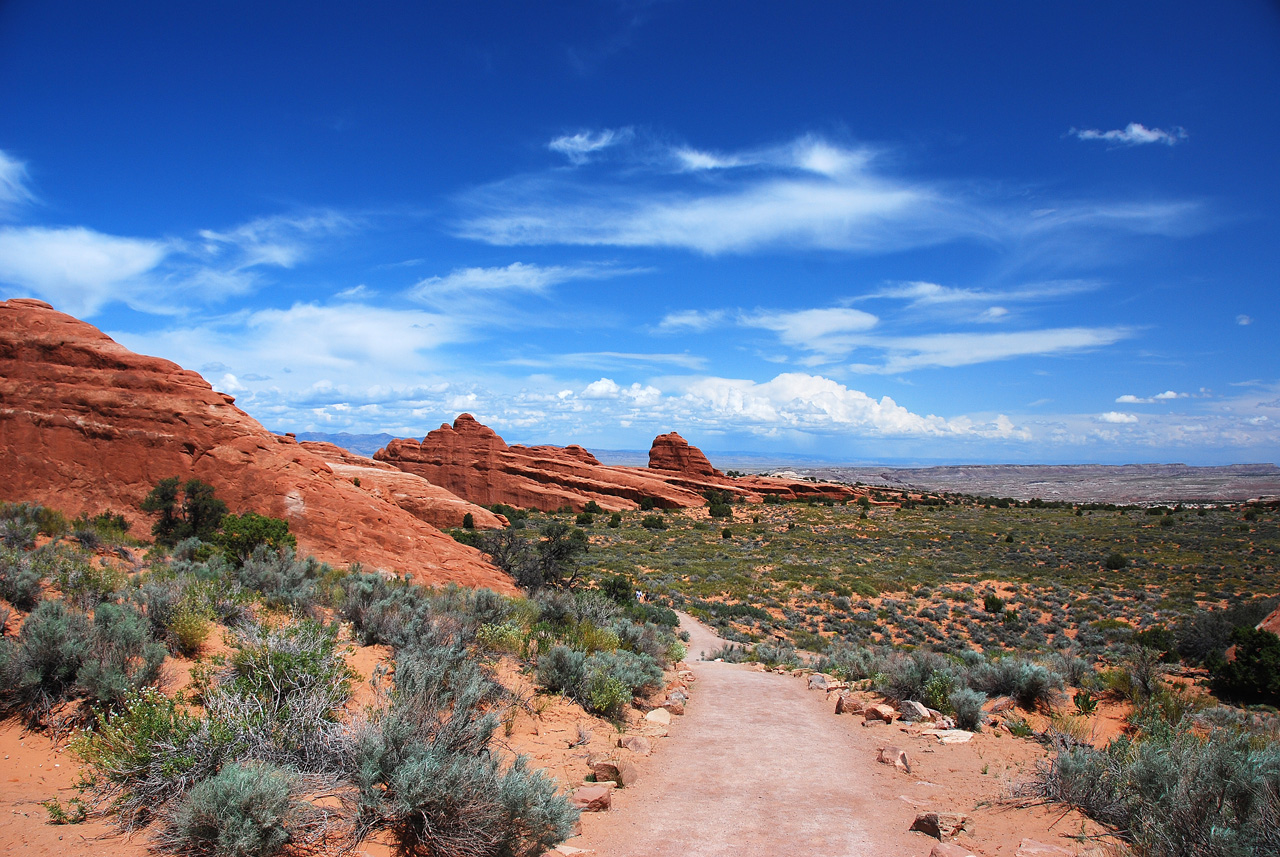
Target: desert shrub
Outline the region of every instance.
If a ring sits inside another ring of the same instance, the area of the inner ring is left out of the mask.
[[[986,716],[982,709],[987,697],[985,693],[966,688],[962,688],[951,692],[948,696],[948,705],[953,712],[958,728],[974,732],[980,731]]]
[[[510,623],[486,624],[479,627],[476,636],[476,643],[484,651],[495,653],[514,653],[519,651],[522,639],[522,633],[520,628]]]
[[[1124,569],[1128,564],[1128,559],[1122,554],[1118,552],[1113,552],[1106,557],[1103,565],[1109,570],[1116,571]]]
[[[583,706],[588,710],[616,720],[622,718],[626,705],[632,700],[632,694],[622,680],[603,672],[594,672],[588,674],[583,692]]]
[[[1271,632],[1247,627],[1235,629],[1230,640],[1235,644],[1234,658],[1228,662],[1225,658],[1214,658],[1210,662],[1213,692],[1221,698],[1248,704],[1260,703],[1280,707],[1280,637]]]
[[[555,782],[540,772],[529,772],[523,756],[504,768],[487,748],[498,719],[483,709],[494,690],[459,645],[434,645],[413,655],[396,657],[397,686],[389,705],[375,713],[354,741],[349,768],[359,791],[358,837],[378,828],[389,830],[400,854],[431,857],[535,857],[571,835],[578,815],[558,793]]]
[[[994,593],[987,593],[984,597],[984,609],[988,614],[1001,615],[1004,613],[1006,601]]]
[[[208,613],[185,603],[170,619],[165,628],[166,638],[172,641],[172,647],[175,652],[191,658],[200,651],[212,630],[213,624]]]
[[[950,663],[944,656],[930,651],[918,650],[908,654],[896,653],[885,659],[875,682],[875,689],[896,703],[908,700],[920,701],[924,699],[929,681],[937,673],[950,674]]]
[[[161,480],[144,499],[140,507],[143,511],[160,515],[152,529],[153,536],[158,544],[173,546],[184,539],[194,536],[205,542],[212,542],[227,511],[226,504],[214,496],[214,487],[196,478],[184,483],[175,477]]]
[[[754,646],[751,651],[751,659],[767,665],[796,666],[799,662],[799,657],[794,647],[785,642],[773,643],[766,643],[762,642]]]
[[[925,683],[920,701],[929,708],[943,712],[950,712],[952,708],[950,697],[956,689],[957,679],[950,669],[941,669],[933,672]]]
[[[1101,751],[1084,745],[1063,749],[1040,776],[1039,785],[1046,798],[1074,807],[1118,832],[1140,857],[1238,857],[1277,852],[1280,847],[1280,749],[1274,742],[1255,748],[1246,734],[1218,728],[1200,737],[1185,723],[1134,739],[1119,737]]]
[[[205,706],[211,717],[233,736],[231,740],[252,758],[292,766],[304,771],[320,771],[331,767],[343,751],[338,713],[348,698],[353,674],[337,650],[336,627],[326,627],[310,619],[267,630],[256,626],[238,632],[232,640],[233,652],[205,695]]]
[[[539,657],[536,672],[538,685],[548,690],[573,695],[582,684],[585,674],[585,654],[563,645],[556,645]]]
[[[190,790],[157,839],[161,850],[176,854],[207,855],[214,857],[267,857],[281,852],[293,837],[290,829],[299,813],[299,804],[290,795],[296,779],[295,774],[270,765],[232,763]]]
[[[345,577],[340,584],[343,595],[339,610],[342,618],[351,622],[358,637],[363,645],[385,644],[399,647],[407,644],[417,637],[420,629],[430,622],[430,604],[420,588],[401,581],[390,581],[378,574],[356,573]]]
[[[733,518],[733,513],[732,506],[727,503],[714,503],[709,505],[709,515],[714,518]]]
[[[16,518],[5,518],[0,520],[0,541],[6,549],[24,551],[34,546],[38,530],[37,524],[33,521],[27,521]]]
[[[4,668],[0,680],[0,713],[19,712],[29,719],[37,721],[44,718],[55,704],[70,696],[75,686],[76,678],[89,650],[91,630],[86,614],[55,600],[41,602],[28,616],[16,640],[0,640],[0,667]]]
[[[594,516],[590,513],[585,511],[578,514],[575,519],[575,525],[581,527],[592,527],[594,523]]]
[[[220,523],[221,530],[212,540],[229,559],[237,563],[242,563],[255,554],[259,547],[264,545],[277,553],[286,550],[296,550],[296,538],[289,531],[287,520],[265,516],[252,512],[247,512],[241,515],[228,514],[223,517]]]
[[[646,515],[640,522],[642,527],[651,530],[663,530],[667,529],[667,524],[665,519],[660,515]]]
[[[871,649],[847,643],[842,641],[832,646],[818,665],[819,671],[835,674],[849,681],[855,681],[869,678],[882,671],[881,656]]]
[[[41,584],[43,576],[39,570],[34,567],[28,554],[6,547],[0,549],[0,598],[19,610],[30,611],[41,598]]]
[[[164,646],[151,639],[147,620],[131,606],[103,603],[95,610],[90,638],[90,648],[76,676],[76,690],[96,705],[121,707],[130,695],[156,682],[166,653]]]
[[[1075,687],[1090,687],[1094,684],[1096,673],[1091,663],[1083,658],[1066,653],[1059,653],[1052,658],[1054,668],[1064,679],[1065,683]]]
[[[648,623],[672,629],[679,628],[679,618],[675,611],[669,608],[658,605],[632,602],[627,608],[627,616],[637,623]]]
[[[42,559],[47,559],[53,571],[52,577],[61,591],[64,599],[84,610],[91,610],[99,604],[113,599],[127,584],[128,578],[125,572],[108,564],[94,562],[89,558],[76,552],[54,552],[47,546],[38,552]]]
[[[276,549],[265,543],[258,545],[240,569],[238,576],[239,583],[247,589],[262,593],[269,604],[276,606],[287,606],[306,609],[314,605],[317,595],[317,581],[328,569],[312,557],[300,561],[292,548]]]
[[[1008,657],[981,665],[971,670],[969,680],[971,686],[992,696],[1011,695],[1025,710],[1032,710],[1038,707],[1051,707],[1056,700],[1063,685],[1062,677],[1044,666],[1014,657]]]
[[[654,690],[661,686],[663,677],[662,670],[652,657],[623,650],[599,651],[587,657],[584,663],[584,671],[588,684],[596,674],[619,680],[630,694],[634,695]]]
[[[1237,627],[1253,628],[1280,604],[1280,598],[1259,598],[1219,610],[1200,610],[1179,623],[1174,630],[1179,655],[1187,662],[1195,664],[1207,664],[1211,656],[1222,656],[1231,643],[1231,634]]]
[[[606,527],[613,529],[617,529],[621,527],[622,517],[621,513],[615,512],[610,515],[610,517]]]

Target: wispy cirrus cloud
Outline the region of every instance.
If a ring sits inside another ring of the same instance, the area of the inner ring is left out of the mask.
[[[26,163],[0,149],[0,215],[5,214],[11,208],[36,201],[35,196],[28,185],[28,175]]]
[[[621,129],[604,129],[596,132],[586,131],[563,135],[555,138],[548,143],[548,148],[552,151],[562,154],[573,164],[578,165],[587,163],[595,153],[629,140],[634,135],[630,127]]]
[[[506,365],[540,368],[583,368],[592,369],[625,367],[631,368],[637,365],[662,366],[675,366],[695,371],[703,369],[707,362],[705,357],[687,353],[658,353],[603,351],[593,351],[535,356],[524,355],[504,361]]]
[[[1067,234],[1075,240],[1089,231],[1179,235],[1196,228],[1199,205],[1182,201],[1068,200],[1030,210],[1013,194],[972,182],[963,185],[917,180],[890,172],[885,150],[836,142],[814,135],[806,135],[778,146],[723,152],[657,143],[633,146],[614,170],[576,171],[553,170],[499,181],[462,194],[456,228],[458,236],[497,245],[563,245],[678,248],[708,255],[751,253],[769,249],[829,250],[858,254],[883,254],[961,239],[1013,247]],[[614,131],[600,131],[557,138],[556,148],[581,163],[593,153],[616,143]]]
[[[1187,139],[1188,135],[1185,129],[1176,126],[1167,131],[1157,128],[1148,128],[1141,123],[1131,122],[1125,128],[1103,131],[1095,129],[1070,129],[1069,134],[1081,140],[1092,141],[1103,141],[1125,147],[1155,144],[1172,146]]]
[[[516,262],[506,266],[457,268],[445,275],[425,278],[410,289],[409,295],[417,300],[428,301],[458,293],[492,293],[513,292],[544,293],[552,286],[574,280],[598,280],[644,272],[643,268],[622,268],[617,266],[596,264],[546,266]]]
[[[1073,327],[1015,331],[938,333],[913,336],[879,337],[862,339],[858,345],[883,351],[884,359],[878,363],[855,363],[849,367],[857,372],[893,374],[928,368],[950,368],[1034,356],[1058,356],[1089,351],[1111,345],[1132,335],[1133,331],[1125,327]]]

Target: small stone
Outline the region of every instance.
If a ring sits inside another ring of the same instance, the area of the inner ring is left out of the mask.
[[[851,695],[841,694],[837,699],[835,709],[835,714],[859,714],[863,713],[864,707],[861,701]]]
[[[649,712],[644,716],[646,721],[663,726],[671,725],[671,713],[663,708],[656,708]]]
[[[951,744],[966,743],[972,740],[974,733],[965,730],[952,729],[948,730],[940,730],[933,733],[939,742],[943,744]]]
[[[595,763],[591,765],[591,769],[598,783],[612,782],[624,787],[631,785],[638,779],[638,772],[635,766],[629,762],[621,760],[610,760]]]
[[[617,747],[623,748],[640,755],[648,756],[652,751],[651,742],[642,736],[634,735],[620,737],[617,741]]]
[[[913,700],[904,700],[899,706],[903,719],[912,722],[927,721],[931,719],[927,708],[922,704]]]
[[[864,710],[864,717],[866,721],[879,721],[887,723],[892,723],[897,713],[892,707],[881,704],[867,706]]]
[[[970,830],[969,818],[963,814],[947,812],[945,813],[929,812],[918,815],[909,829],[915,831],[919,831],[942,841],[949,840],[962,831]]]
[[[908,773],[911,773],[911,766],[906,752],[902,749],[895,746],[888,746],[881,749],[878,756],[878,762],[891,765]]]
[[[826,674],[816,673],[808,676],[808,689],[813,690],[813,689],[826,690],[831,680]]]
[[[583,787],[575,790],[570,798],[570,803],[575,807],[584,812],[598,812],[610,810],[612,789],[605,786],[597,785]]]
[[[967,847],[956,843],[951,843],[937,842],[930,851],[930,857],[976,857],[973,851]]]

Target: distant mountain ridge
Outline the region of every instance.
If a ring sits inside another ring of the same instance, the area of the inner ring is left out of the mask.
[[[311,432],[296,432],[296,439],[300,442],[316,442],[329,443],[362,456],[370,457],[397,437],[388,433],[370,434],[353,434],[345,432],[335,433]],[[282,430],[276,434],[285,434]]]

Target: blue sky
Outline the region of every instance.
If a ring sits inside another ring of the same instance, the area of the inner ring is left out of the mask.
[[[9,1],[0,6],[0,297],[38,296],[97,325],[131,348],[193,367],[271,429],[420,434],[468,410],[512,440],[644,449],[656,433],[674,429],[708,449],[792,453],[855,461],[1236,462],[1280,459],[1280,368],[1275,350],[1280,269],[1280,10],[1275,3],[871,3],[609,2],[547,3],[81,3]]]

